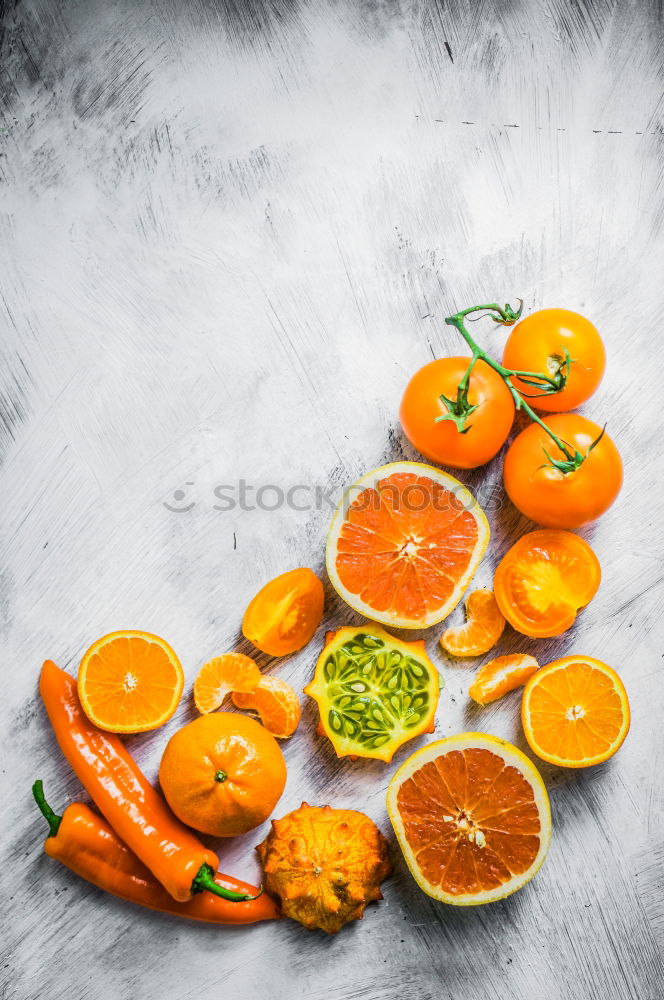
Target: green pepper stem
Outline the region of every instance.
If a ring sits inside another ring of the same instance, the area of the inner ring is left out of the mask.
[[[43,789],[43,781],[40,779],[35,781],[32,787],[32,792],[35,800],[39,808],[49,825],[49,836],[53,837],[57,835],[62,819],[62,817],[56,814],[46,802]]]
[[[526,372],[509,369],[493,359],[479,346],[466,328],[465,320],[474,313],[487,314],[494,322],[509,326],[513,325],[521,316],[523,302],[519,300],[519,308],[515,311],[507,304],[503,307],[495,303],[470,307],[446,318],[445,323],[456,328],[472,351],[469,366],[459,385],[458,397],[467,397],[467,389],[472,369],[479,358],[500,375],[512,395],[517,411],[522,410],[545,431],[565,457],[565,462],[549,459],[550,464],[564,473],[573,471],[579,467],[585,458],[576,450],[572,452],[563,440],[553,433],[512,384],[512,378],[536,379],[542,382],[543,395],[561,391],[565,384],[567,375],[562,373],[562,366],[559,372],[559,378],[553,378],[543,373]],[[571,361],[566,351],[566,364],[568,368]],[[470,321],[481,318],[475,315]],[[545,383],[551,388],[546,390]]]
[[[215,873],[213,868],[209,865],[203,864],[192,884],[192,891],[194,894],[206,890],[211,892],[227,900],[235,902],[242,902],[255,900],[261,895],[263,891],[262,885],[255,896],[235,892],[217,884],[214,878]]]

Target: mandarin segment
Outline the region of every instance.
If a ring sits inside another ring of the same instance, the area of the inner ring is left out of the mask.
[[[546,790],[540,776],[527,757],[510,744],[485,734],[467,733],[434,743],[416,752],[399,769],[389,785],[387,801],[388,811],[407,863],[420,887],[434,898],[458,905],[471,905],[499,899],[519,889],[536,873],[546,856],[550,835],[550,812]]]
[[[90,720],[101,729],[117,733],[135,733],[153,730],[164,724],[175,712],[183,690],[184,674],[176,654],[167,642],[156,635],[136,630],[111,632],[98,640],[84,653],[78,675],[78,692],[83,709]]]
[[[629,730],[630,716],[628,696],[620,677],[611,667],[594,658],[570,656],[554,661],[534,674],[525,687],[522,703],[522,720],[527,741],[537,755],[551,763],[574,768],[589,766],[604,762],[620,748]]]
[[[348,491],[353,498],[351,503],[342,502],[333,519],[327,545],[328,573],[335,588],[351,607],[376,621],[404,628],[424,627],[443,619],[459,601],[486,548],[490,531],[485,516],[472,496],[459,482],[440,470],[418,463],[400,462],[374,470]]]
[[[485,705],[497,700],[507,693],[525,684],[528,679],[540,668],[538,662],[532,655],[516,653],[496,657],[484,664],[478,671],[468,691],[469,696],[480,705]]]
[[[443,633],[440,642],[444,650],[452,656],[461,657],[479,656],[487,652],[495,646],[503,632],[506,622],[492,591],[485,589],[472,591],[466,601],[466,621],[463,625],[450,627]]]
[[[251,692],[243,693],[237,690],[233,692],[232,699],[237,708],[256,711],[259,716],[262,724],[275,738],[288,738],[295,732],[300,720],[301,708],[297,693],[291,685],[279,678],[268,676],[262,678],[258,684]]]
[[[260,669],[253,659],[241,653],[227,653],[209,660],[201,669],[195,679],[193,692],[196,707],[201,714],[206,714],[219,708],[230,692],[251,692],[256,688],[261,679]]]

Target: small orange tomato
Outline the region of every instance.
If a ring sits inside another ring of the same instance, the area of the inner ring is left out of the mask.
[[[593,324],[581,315],[570,310],[553,308],[536,311],[515,325],[505,345],[502,362],[505,367],[514,370],[539,373],[554,376],[564,362],[566,348],[572,361],[565,386],[561,391],[547,395],[535,395],[540,391],[517,378],[513,379],[514,387],[521,392],[535,409],[558,413],[574,409],[590,398],[600,384],[605,368],[605,349],[599,333]]]
[[[413,446],[430,461],[453,468],[472,469],[484,464],[493,458],[504,444],[512,425],[515,409],[512,396],[500,375],[482,360],[476,362],[471,373],[468,392],[468,403],[478,408],[467,418],[465,430],[462,434],[452,420],[435,421],[449,411],[440,396],[455,400],[459,384],[469,365],[470,357],[451,357],[432,361],[416,372],[406,387],[401,403],[400,418],[404,433]]]
[[[313,636],[322,618],[324,598],[323,586],[319,578],[308,568],[300,568],[285,573],[268,582],[251,601],[244,615],[242,626],[243,635],[261,651],[273,656],[283,656],[301,649]]]
[[[494,580],[494,595],[502,613],[515,630],[529,637],[546,638],[560,635],[573,624],[578,610],[588,604],[597,591],[601,578],[600,564],[592,549],[581,537],[566,531],[541,529],[522,536],[503,557],[496,570]]]
[[[546,527],[568,529],[578,528],[600,517],[614,502],[622,486],[623,470],[621,457],[613,442],[605,432],[596,445],[589,450],[603,432],[596,423],[576,414],[558,414],[546,417],[543,422],[571,450],[587,456],[577,470],[564,473],[550,465],[547,456],[557,461],[565,460],[565,456],[542,427],[534,423],[521,432],[511,444],[506,454],[503,473],[505,488],[512,502],[527,518]]]

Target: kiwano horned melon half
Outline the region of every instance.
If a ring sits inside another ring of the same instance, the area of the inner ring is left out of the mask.
[[[310,929],[319,928],[331,934],[337,933],[345,923],[361,918],[368,902],[382,898],[380,884],[392,871],[386,839],[369,817],[355,810],[334,809],[328,806],[314,808],[303,802],[300,808],[272,822],[272,829],[257,851],[265,872],[266,889],[280,898],[283,914],[298,921]]]

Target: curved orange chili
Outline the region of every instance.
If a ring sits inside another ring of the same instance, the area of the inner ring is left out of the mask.
[[[246,901],[234,902],[206,892],[197,894],[187,902],[177,903],[151,873],[117,836],[107,822],[82,803],[70,804],[61,817],[56,815],[45,800],[41,781],[36,781],[33,787],[34,798],[49,825],[50,833],[44,844],[45,853],[96,886],[122,899],[152,909],[196,920],[215,923],[242,924],[279,918],[279,912],[273,899],[264,893],[257,897],[258,888],[217,872],[214,878],[218,885],[242,897]]]
[[[40,692],[61,750],[79,779],[115,832],[147,867],[176,901],[185,902],[204,889],[230,900],[238,900],[238,896],[216,883],[213,878],[218,864],[217,856],[205,847],[194,834],[173,815],[162,797],[144,776],[117,735],[101,731],[89,721],[80,704],[75,680],[51,661],[45,661],[40,678]]]

